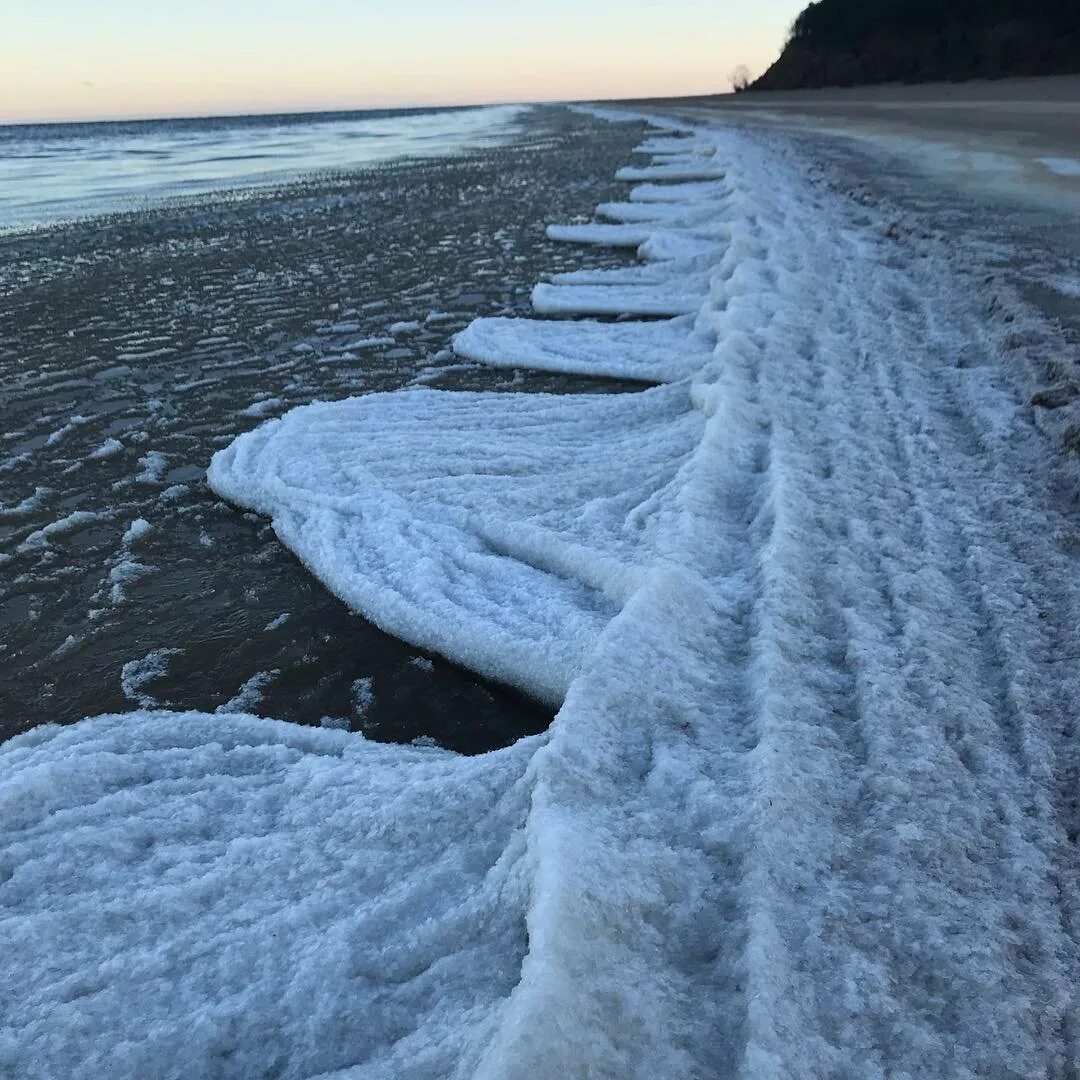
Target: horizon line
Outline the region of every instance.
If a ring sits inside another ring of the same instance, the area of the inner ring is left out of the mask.
[[[593,104],[607,104],[624,101],[658,100],[720,95],[731,91],[718,90],[697,94],[674,94],[659,98],[654,95],[648,98],[637,96],[594,98],[547,98],[464,103],[375,105],[335,108],[274,109],[262,111],[208,113],[203,112],[153,115],[108,116],[85,119],[0,120],[0,128],[63,126],[74,126],[129,123],[140,124],[179,120],[194,121],[242,119],[254,117],[293,117],[375,112],[446,111],[510,106]]]

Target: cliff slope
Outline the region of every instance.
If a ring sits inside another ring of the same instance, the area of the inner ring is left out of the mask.
[[[887,0],[869,6],[863,0],[816,0],[797,17],[783,54],[750,88],[780,90],[904,81],[916,82],[1080,72],[1080,5],[1073,0]]]

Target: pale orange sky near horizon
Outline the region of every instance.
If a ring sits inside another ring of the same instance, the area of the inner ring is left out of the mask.
[[[162,2],[55,0],[7,20],[0,48],[0,123],[519,101],[673,95],[726,90],[738,64],[758,73],[776,58],[790,23],[803,4],[796,0],[671,0],[662,6],[637,0],[553,0],[528,2],[401,0],[393,5],[335,0],[262,0]]]

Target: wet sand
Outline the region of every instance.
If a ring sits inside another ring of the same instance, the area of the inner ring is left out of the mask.
[[[1002,196],[1039,199],[1046,204],[1066,202],[1074,213],[1080,209],[1080,76],[1049,77],[909,85],[889,85],[786,92],[772,91],[680,98],[642,100],[636,104],[697,120],[723,118],[777,126],[843,133],[873,139],[921,161],[930,171],[951,179],[971,190]]]
[[[296,722],[347,727],[393,742],[425,738],[464,752],[483,751],[545,728],[551,713],[436,657],[425,656],[346,610],[277,542],[267,522],[222,503],[204,485],[209,456],[239,433],[298,404],[418,384],[456,387],[611,391],[618,384],[461,367],[447,350],[451,335],[478,315],[526,314],[532,286],[543,274],[586,265],[621,265],[627,256],[597,250],[586,253],[545,240],[546,222],[590,216],[596,204],[623,191],[611,178],[642,134],[641,125],[611,125],[550,107],[533,113],[523,136],[504,148],[323,177],[274,189],[196,199],[155,210],[0,238],[0,736],[147,702],[208,711],[226,704]]]
[[[650,100],[650,104],[738,113],[773,112],[841,123],[887,125],[956,134],[977,134],[991,139],[1013,137],[1030,145],[1038,143],[1052,149],[1076,149],[1080,142],[1080,76],[1047,77],[909,85],[891,84],[876,86],[794,91],[768,91]]]

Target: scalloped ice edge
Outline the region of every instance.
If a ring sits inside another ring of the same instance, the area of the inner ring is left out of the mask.
[[[981,357],[994,356],[994,334],[935,258],[915,260],[848,222],[841,201],[807,194],[798,159],[779,141],[701,127],[688,162],[665,142],[662,161],[633,176],[723,175],[728,192],[714,233],[642,232],[641,257],[715,257],[701,310],[648,332],[580,324],[581,364],[663,372],[671,384],[615,397],[407,392],[306,407],[248,433],[214,458],[209,482],[238,503],[257,508],[331,588],[388,628],[563,705],[548,734],[478,758],[367,743],[361,737],[241,717],[138,713],[27,733],[0,748],[10,963],[27,976],[4,1011],[0,1063],[16,1071],[73,1076],[260,1074],[515,1078],[825,1075],[845,1070],[916,1075],[1050,1074],[1076,1055],[1068,1023],[1078,950],[1057,898],[1062,840],[1044,764],[1053,754],[1044,631],[1012,544],[1038,545],[1037,506],[1010,483],[1008,467],[1028,444],[991,369],[950,367],[951,332],[937,338],[926,327],[955,326]],[[574,357],[574,340],[506,321],[465,331],[466,346],[534,355]],[[1009,416],[973,452],[965,418]],[[994,531],[973,526],[989,493],[1008,508]],[[688,360],[664,362],[664,336],[686,334]],[[1048,546],[1038,549],[1047,581],[1070,581]]]

